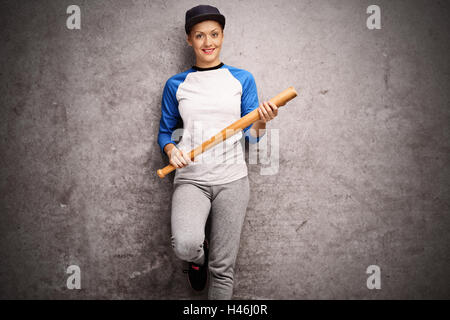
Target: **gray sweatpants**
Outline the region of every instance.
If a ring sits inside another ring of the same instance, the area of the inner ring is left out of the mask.
[[[241,233],[249,198],[249,185],[248,176],[228,183],[219,185],[207,186],[189,182],[175,184],[172,199],[171,223],[172,233],[171,241],[176,256],[183,260],[203,264],[204,260],[203,244],[205,237],[205,224],[211,211],[211,223],[208,264],[209,268],[209,282],[208,299],[231,299],[233,290],[234,269],[239,247]]]

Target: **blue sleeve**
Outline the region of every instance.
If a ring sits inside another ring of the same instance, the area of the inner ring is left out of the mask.
[[[172,139],[172,132],[176,129],[177,125],[181,119],[178,108],[178,102],[176,98],[176,94],[177,86],[171,83],[169,79],[166,83],[163,91],[161,107],[161,115],[159,131],[158,138],[158,143],[164,155],[164,146],[170,143],[177,145]]]
[[[245,77],[241,83],[242,85],[241,108],[241,118],[259,107],[259,102],[256,84],[253,76],[250,72],[246,72]],[[243,130],[244,135],[246,140],[253,144],[259,142],[259,141],[265,133],[261,136],[257,137],[253,137],[250,133],[250,129],[253,124],[251,124]]]

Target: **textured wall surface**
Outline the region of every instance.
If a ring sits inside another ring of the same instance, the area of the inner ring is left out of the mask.
[[[374,1],[287,1],[212,1],[227,18],[222,56],[222,62],[250,71],[255,77],[261,102],[292,85],[300,93],[266,127],[279,130],[279,171],[263,176],[261,170],[270,166],[263,163],[249,164],[251,193],[236,269],[234,299],[384,299],[450,298],[450,170],[449,5],[447,1],[375,1],[381,8],[381,30],[368,30],[366,9]],[[182,271],[186,264],[176,258],[170,246],[170,206],[173,175],[161,180],[154,172],[169,163],[157,145],[162,89],[167,78],[194,65],[194,57],[184,38],[184,11],[200,3],[195,1],[54,1],[2,1],[0,5],[0,99],[1,107],[0,136],[0,298],[125,299],[205,299],[208,294],[192,292]],[[81,30],[68,30],[66,8],[73,3],[81,7]],[[72,264],[81,267],[81,290],[68,290],[66,268]],[[366,285],[368,265],[381,267],[381,290],[369,290]],[[269,130],[264,142],[275,136]]]

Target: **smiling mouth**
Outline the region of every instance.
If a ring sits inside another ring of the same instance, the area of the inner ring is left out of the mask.
[[[212,54],[215,50],[215,48],[211,48],[213,49],[202,49],[202,51],[206,54]]]

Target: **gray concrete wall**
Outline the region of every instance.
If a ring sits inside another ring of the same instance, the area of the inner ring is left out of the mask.
[[[279,171],[272,175],[260,175],[265,163],[249,164],[251,195],[236,268],[235,299],[383,299],[450,298],[449,137],[449,6],[447,1],[256,1],[210,1],[227,17],[222,62],[251,71],[255,77],[261,101],[292,85],[300,95],[279,112],[279,116],[268,124],[268,128],[279,130]],[[170,205],[173,175],[161,181],[154,172],[168,163],[157,144],[162,88],[167,78],[192,66],[195,58],[184,40],[184,13],[198,1],[54,1],[2,1],[0,5],[0,78],[1,119],[0,124],[0,298],[125,299],[206,299],[206,293],[192,292],[182,271],[185,264],[175,257],[170,246]],[[81,30],[66,29],[66,8],[72,3],[81,7]],[[71,265],[80,265],[82,290],[66,289],[66,268]],[[381,30],[368,30],[366,8],[373,3],[381,7]],[[368,265],[381,267],[381,290],[369,290],[366,285]]]

